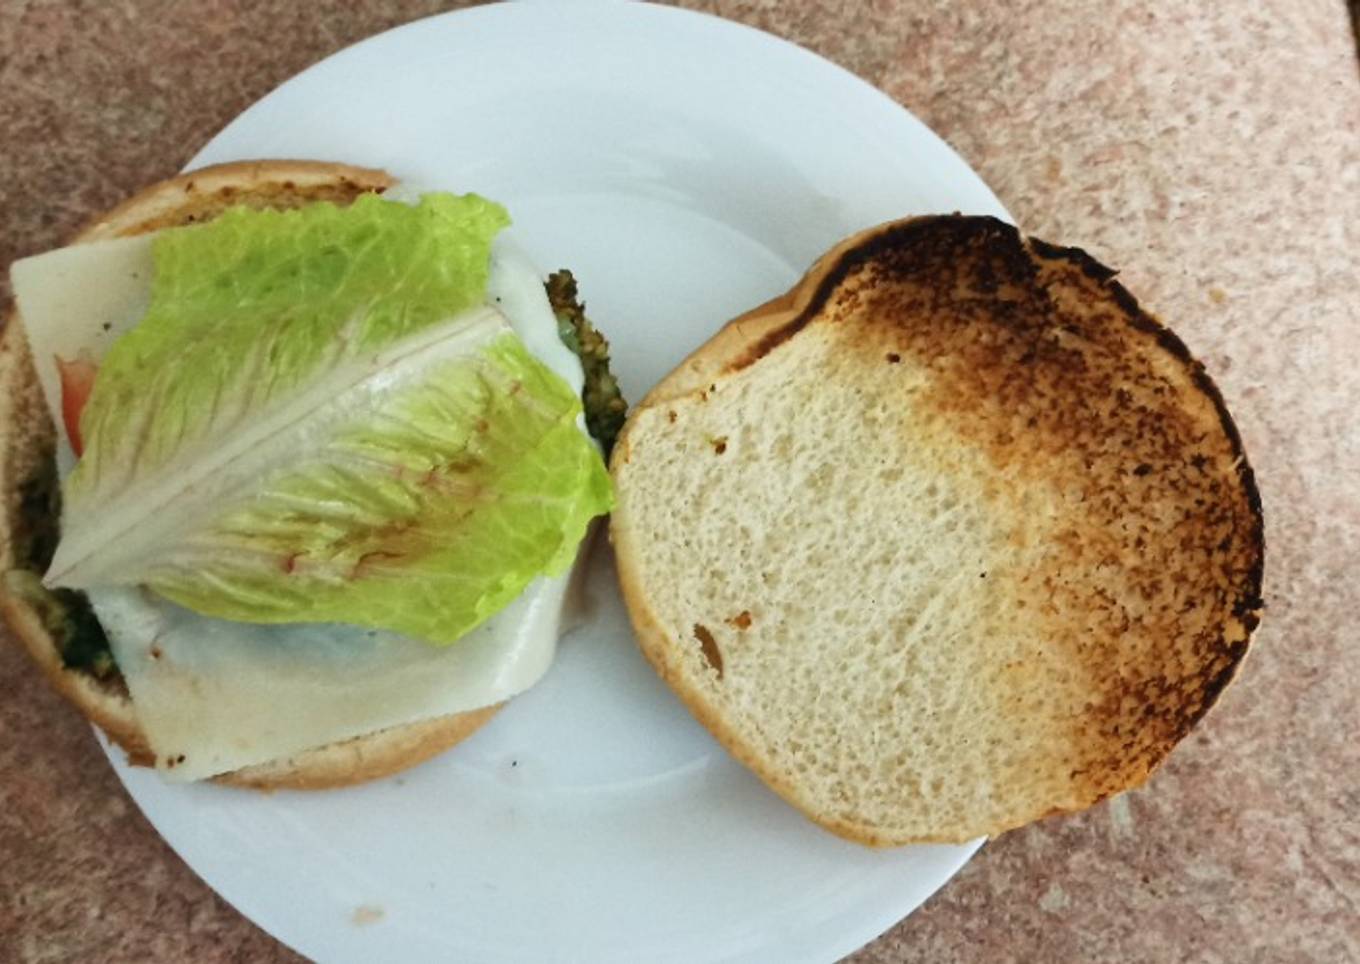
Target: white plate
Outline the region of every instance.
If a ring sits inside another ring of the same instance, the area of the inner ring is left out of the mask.
[[[128,791],[171,846],[219,893],[267,931],[308,956],[327,961],[830,961],[868,942],[922,902],[966,861],[978,844],[870,851],[839,840],[803,820],[726,755],[659,683],[634,647],[605,552],[590,573],[595,612],[586,627],[566,638],[550,675],[460,748],[400,777],[341,792],[261,795],[209,786],[173,787],[109,754]],[[544,269],[567,265],[577,273],[594,318],[613,341],[614,361],[629,398],[636,399],[723,320],[787,288],[818,254],[854,230],[904,214],[956,210],[1007,217],[998,201],[962,161],[910,114],[853,76],[794,45],[718,19],[649,5],[499,5],[423,20],[371,39],[311,67],[253,106],[215,138],[190,166],[250,157],[316,157],[380,166],[420,185],[481,192],[508,205],[520,240]]]

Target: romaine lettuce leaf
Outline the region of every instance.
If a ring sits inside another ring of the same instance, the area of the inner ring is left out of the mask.
[[[599,453],[579,428],[580,402],[569,386],[530,355],[498,312],[483,305],[490,240],[506,221],[503,210],[475,196],[428,195],[415,207],[364,197],[347,210],[319,204],[293,212],[232,211],[202,227],[168,231],[155,242],[156,273],[148,315],[105,356],[81,422],[87,450],[66,485],[64,531],[46,582],[73,587],[144,583],[171,599],[207,615],[256,622],[340,622],[388,628],[434,642],[450,643],[514,598],[537,574],[565,569],[591,517],[609,510],[610,486]]]
[[[155,273],[149,310],[138,325],[109,348],[79,422],[87,451],[68,483],[74,500],[142,477],[174,459],[190,460],[196,443],[219,436],[224,428],[244,422],[330,367],[394,343],[479,303],[486,286],[491,239],[509,220],[501,207],[474,195],[429,194],[414,207],[363,194],[347,209],[324,203],[286,211],[233,208],[205,225],[162,232],[154,244]]]

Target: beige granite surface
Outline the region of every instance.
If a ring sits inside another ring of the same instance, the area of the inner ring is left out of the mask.
[[[1033,234],[1087,247],[1172,325],[1205,361],[1236,414],[1262,488],[1267,520],[1267,615],[1243,674],[1212,715],[1147,787],[1074,818],[1049,820],[993,842],[924,907],[854,958],[859,963],[981,961],[1360,961],[1360,663],[1353,624],[1360,601],[1360,436],[1352,414],[1360,400],[1360,80],[1344,0],[1228,0],[1182,3],[949,0],[765,0],[700,5],[800,42],[884,88],[953,144]],[[294,72],[349,42],[445,6],[411,1],[0,2],[0,262],[59,244],[79,223],[147,181],[173,172],[234,114]],[[126,798],[83,722],[48,691],[15,647],[0,639],[0,961],[291,961],[297,958],[241,918],[180,863]]]

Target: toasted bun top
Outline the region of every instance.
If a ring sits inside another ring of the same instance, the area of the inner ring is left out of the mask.
[[[1174,334],[1142,310],[1109,270],[1082,252],[1026,238],[994,218],[914,218],[865,231],[834,248],[787,294],[732,322],[658,385],[632,415],[611,460],[618,496],[612,524],[624,593],[645,653],[699,719],[776,790],[825,827],[870,844],[964,839],[1003,831],[1050,813],[1081,808],[1144,781],[1215,700],[1238,667],[1261,609],[1263,538],[1260,499],[1237,432],[1215,385]]]
[[[72,243],[126,237],[209,220],[233,205],[286,209],[318,201],[348,204],[363,193],[386,190],[395,180],[384,171],[324,162],[292,160],[259,160],[216,165],[153,184],[84,227]],[[261,789],[320,789],[358,783],[410,767],[468,737],[498,709],[489,707],[398,727],[307,751],[287,760],[273,761],[220,776],[218,781]],[[22,329],[11,315],[0,334],[0,528],[0,573],[22,565],[18,548],[27,544],[31,523],[21,499],[21,486],[54,457],[54,433]],[[0,614],[55,688],[120,745],[134,764],[151,765],[153,758],[121,678],[102,683],[87,673],[66,668],[40,614],[25,600],[0,589]]]

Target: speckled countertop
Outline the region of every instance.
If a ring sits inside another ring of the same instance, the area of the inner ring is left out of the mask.
[[[853,958],[856,962],[1049,961],[1360,961],[1360,668],[1353,628],[1360,599],[1360,434],[1353,414],[1360,396],[1360,77],[1344,0],[1226,0],[1214,3],[946,0],[759,0],[694,4],[802,43],[879,85],[943,136],[975,167],[1029,232],[1089,248],[1178,331],[1206,363],[1234,410],[1261,483],[1268,520],[1267,615],[1243,674],[1215,711],[1148,786],[1077,817],[1046,821],[993,842],[927,905]],[[173,173],[226,121],[291,74],[350,42],[446,6],[419,2],[54,2],[5,0],[0,14],[0,263],[59,244],[83,221],[150,180]],[[292,961],[296,957],[235,913],[180,862],[130,803],[83,722],[45,687],[17,648],[0,639],[0,961]]]

